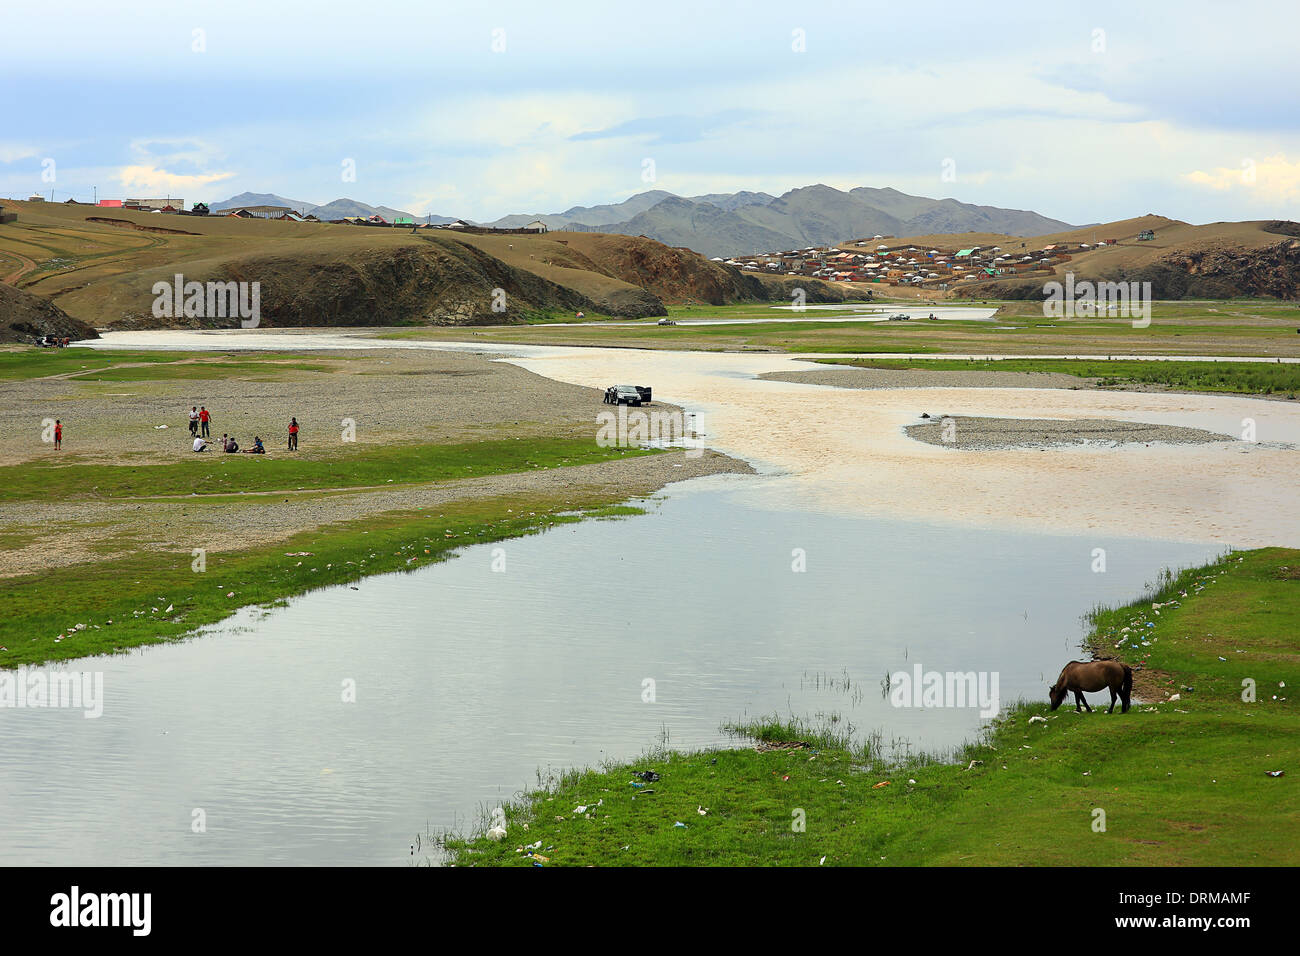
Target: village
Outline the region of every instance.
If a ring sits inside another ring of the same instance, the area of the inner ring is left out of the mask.
[[[892,236],[877,235],[871,238],[835,245],[727,258],[715,256],[712,261],[763,274],[808,277],[834,282],[873,283],[944,291],[956,284],[1005,277],[1052,274],[1055,267],[1072,259],[1072,255],[1119,243],[1117,239],[1102,239],[1093,243],[1059,242],[1032,250],[1026,241],[1014,248],[973,246],[959,249],[925,248],[910,244],[890,243]],[[1137,237],[1141,240],[1155,238],[1149,231]]]

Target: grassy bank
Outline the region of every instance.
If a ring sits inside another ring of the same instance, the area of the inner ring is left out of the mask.
[[[1300,391],[1300,364],[1227,362],[1218,362],[1057,359],[952,360],[946,359],[905,360],[828,358],[815,360],[821,363],[872,369],[898,370],[1035,372],[1071,375],[1095,382],[1102,387],[1121,387],[1129,385],[1157,384],[1181,390],[1248,394],[1283,395],[1293,400]]]
[[[447,840],[453,862],[462,865],[1146,865],[1182,866],[1300,864],[1300,717],[1289,695],[1300,679],[1300,550],[1269,549],[1234,554],[1211,566],[1165,580],[1157,593],[1126,607],[1097,612],[1092,640],[1099,649],[1141,666],[1139,689],[1153,695],[1126,714],[1050,712],[1044,701],[1012,706],[982,740],[959,750],[954,759],[917,758],[901,764],[865,745],[778,720],[740,728],[757,746],[702,753],[652,752],[639,761],[569,774],[509,807],[507,836],[497,843],[483,837]],[[1255,681],[1255,700],[1242,700],[1245,679]],[[660,777],[649,783],[632,775],[648,769]]]
[[[459,547],[537,533],[588,517],[637,513],[634,507],[616,505],[620,496],[529,495],[455,501],[434,510],[389,512],[307,531],[273,545],[241,551],[209,552],[199,561],[191,551],[131,551],[113,559],[6,579],[0,593],[0,668],[75,658],[175,639],[198,627],[219,621],[245,606],[283,603],[283,599],[321,587],[353,583],[376,573],[413,570],[446,559]]]
[[[333,442],[331,433],[330,457],[270,457],[212,452],[203,456],[183,451],[175,462],[129,465],[81,463],[73,456],[0,467],[0,500],[105,499],[151,496],[234,494],[272,491],[372,487],[441,481],[580,464],[653,453],[646,450],[598,446],[589,438],[513,438],[455,443],[378,446]]]

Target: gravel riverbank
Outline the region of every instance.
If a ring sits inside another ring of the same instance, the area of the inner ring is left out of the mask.
[[[962,449],[1034,449],[1089,444],[1111,445],[1164,443],[1191,444],[1235,441],[1229,436],[1199,429],[1176,426],[1094,419],[1064,420],[992,418],[961,416],[940,416],[926,422],[908,426],[904,429],[908,437],[931,444]]]

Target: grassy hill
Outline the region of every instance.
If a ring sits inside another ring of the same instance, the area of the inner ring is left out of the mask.
[[[587,233],[554,235],[464,235],[448,230],[410,230],[211,217],[169,216],[80,205],[4,201],[7,210],[19,213],[19,221],[0,226],[0,279],[55,304],[67,315],[97,328],[234,325],[236,320],[155,319],[153,284],[183,275],[186,281],[260,282],[262,326],[278,326],[520,323],[582,311],[594,316],[646,317],[666,314],[665,304],[719,304],[765,300],[779,292],[730,267],[642,238]],[[839,300],[845,293],[828,285],[813,298]]]

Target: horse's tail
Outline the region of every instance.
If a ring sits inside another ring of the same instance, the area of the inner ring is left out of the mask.
[[[1122,713],[1129,711],[1133,680],[1133,673],[1131,667],[1127,665],[1123,665],[1123,678],[1120,693],[1122,700]]]

